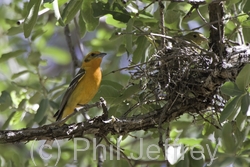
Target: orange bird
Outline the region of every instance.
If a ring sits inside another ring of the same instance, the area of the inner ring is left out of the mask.
[[[59,110],[55,113],[54,117],[56,117],[56,121],[59,121],[63,119],[69,115],[74,112],[75,108],[81,106],[90,102],[97,92],[99,88],[101,82],[102,76],[100,65],[102,61],[102,58],[107,54],[96,51],[93,52],[90,52],[85,58],[83,61],[80,69],[74,78],[71,82],[63,97]]]

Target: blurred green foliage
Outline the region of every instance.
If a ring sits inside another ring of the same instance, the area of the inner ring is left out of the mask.
[[[48,1],[35,0],[25,1],[19,0],[7,1],[0,2],[0,83],[0,120],[1,130],[12,129],[19,129],[27,127],[35,127],[54,122],[52,115],[56,112],[63,94],[72,78],[72,73],[77,69],[72,69],[72,65],[63,31],[63,26],[69,24],[72,34],[72,42],[80,62],[86,53],[92,50],[100,50],[108,53],[103,62],[103,80],[99,91],[93,101],[98,101],[100,96],[104,97],[109,107],[109,114],[118,117],[128,110],[139,104],[132,114],[145,113],[161,106],[163,104],[140,104],[141,99],[147,98],[146,93],[142,91],[140,82],[132,80],[130,74],[126,70],[114,72],[111,71],[138,63],[143,63],[149,59],[156,50],[151,38],[145,35],[148,32],[160,33],[159,23],[160,19],[158,1],[154,2],[146,0],[136,1],[128,1],[102,0],[96,1],[68,0]],[[185,146],[184,160],[168,158],[177,167],[201,166],[210,162],[210,153],[216,151],[216,159],[211,166],[224,166],[231,165],[244,167],[249,165],[249,131],[248,124],[249,120],[247,116],[249,103],[249,64],[237,78],[235,82],[227,82],[221,87],[222,92],[231,98],[222,112],[220,119],[223,129],[218,129],[209,122],[217,123],[212,111],[206,113],[208,117],[206,121],[199,115],[195,115],[195,124],[192,116],[185,114],[178,119],[165,126],[169,126],[171,130],[169,144],[181,144]],[[54,156],[48,161],[42,159],[39,150],[43,141],[31,141],[26,144],[16,144],[0,145],[0,162],[1,166],[40,166],[56,164],[58,153],[57,147],[45,151]],[[181,32],[189,31],[201,25],[205,24],[199,15],[194,10],[189,16],[184,18],[192,6],[186,2],[179,2],[163,1],[164,5],[165,23],[168,35],[177,35]],[[239,42],[238,31],[242,30],[245,43],[250,42],[250,21],[249,17],[250,1],[246,0],[235,0],[225,2],[225,10],[227,18],[225,22],[225,32],[227,39]],[[146,155],[146,150],[150,145],[158,143],[159,134],[158,129],[150,129],[146,131],[131,132],[130,136],[123,136],[121,143],[121,148],[127,156],[133,154],[139,156],[141,148],[144,154],[141,159],[150,161]],[[76,158],[74,152],[74,146],[78,148],[86,148],[86,142],[79,141],[76,146],[70,141],[60,141],[61,155],[57,166],[65,166],[69,163],[73,166],[94,166],[97,161],[93,159],[93,149],[77,152]],[[118,160],[110,149],[103,166],[128,166],[127,159]],[[190,155],[193,146],[195,151],[201,150],[199,144],[212,151],[204,150],[203,158],[195,161]],[[161,152],[152,154],[152,158],[159,155],[157,164],[150,162],[150,166],[160,166],[164,158]],[[198,7],[203,17],[208,21],[208,4]],[[92,109],[87,113],[92,117],[102,114],[100,109]],[[106,137],[115,145],[119,137],[110,134]],[[199,29],[206,37],[209,33],[209,26],[205,26]],[[82,115],[71,118],[70,123],[83,120]],[[79,46],[80,41],[83,45],[83,55]],[[140,138],[143,138],[143,145],[140,147]],[[125,35],[117,35],[117,32],[123,32]],[[142,35],[132,35],[134,31]],[[90,139],[94,137],[90,135],[85,137]],[[102,144],[109,146],[104,140]],[[92,142],[89,148],[93,148]],[[110,160],[113,155],[114,160]]]

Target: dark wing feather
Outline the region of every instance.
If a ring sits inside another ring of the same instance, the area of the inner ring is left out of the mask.
[[[54,114],[54,117],[56,117],[56,120],[59,120],[61,117],[64,109],[70,96],[74,90],[77,85],[78,85],[79,81],[84,75],[86,72],[85,70],[81,68],[78,72],[74,78],[70,83],[69,86],[64,95],[58,111]]]

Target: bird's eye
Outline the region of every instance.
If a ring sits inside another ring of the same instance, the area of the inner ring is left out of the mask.
[[[195,34],[192,36],[195,38],[197,38],[197,35]]]
[[[94,56],[96,55],[93,53],[91,53],[92,58]]]

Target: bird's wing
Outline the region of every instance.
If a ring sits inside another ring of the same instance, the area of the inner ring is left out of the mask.
[[[60,106],[58,111],[54,114],[54,117],[56,117],[56,120],[59,120],[61,117],[65,107],[67,103],[70,96],[75,89],[75,88],[78,84],[81,79],[82,79],[86,72],[83,68],[80,68],[80,69],[76,75],[70,83],[69,86],[66,91],[64,95]]]

